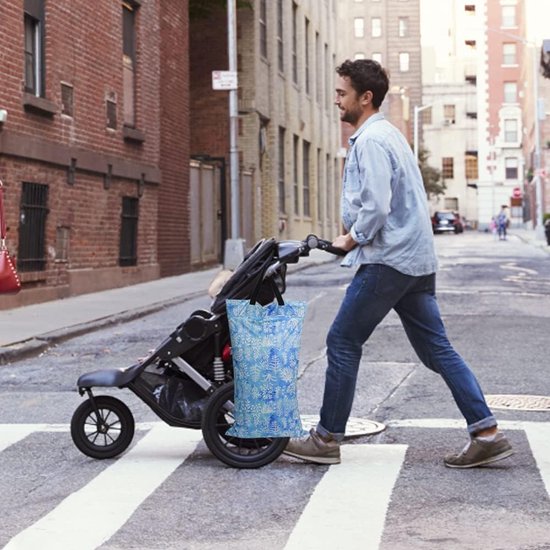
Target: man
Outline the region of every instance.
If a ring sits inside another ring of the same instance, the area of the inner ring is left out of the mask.
[[[319,464],[340,463],[340,446],[351,410],[363,345],[376,327],[393,308],[397,312],[411,343],[422,362],[443,377],[467,423],[470,441],[461,452],[445,457],[444,465],[454,468],[471,468],[506,458],[513,453],[511,445],[497,429],[497,422],[489,409],[475,376],[448,341],[435,296],[435,274],[437,263],[425,190],[416,160],[403,135],[385,119],[379,108],[388,90],[389,82],[385,70],[374,60],[348,60],[337,68],[338,80],[335,103],[340,110],[340,118],[354,127],[345,167],[342,197],[342,214],[345,233],[336,238],[332,245],[348,251],[342,265],[359,267],[349,287],[327,337],[327,367],[324,394],[319,423],[306,439],[291,440],[285,450],[286,454]]]

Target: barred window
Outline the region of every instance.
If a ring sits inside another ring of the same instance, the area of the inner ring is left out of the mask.
[[[518,179],[518,159],[514,157],[506,157],[505,160],[505,175],[506,179]]]
[[[45,232],[46,224],[49,185],[33,183],[23,183],[20,206],[19,239],[17,265],[18,271],[41,271],[45,269],[46,263],[46,236]]]
[[[131,197],[122,197],[122,204],[121,225],[120,240],[119,266],[130,266],[137,265],[137,241],[138,221],[139,199]]]

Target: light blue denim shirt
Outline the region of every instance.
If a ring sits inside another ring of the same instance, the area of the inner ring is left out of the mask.
[[[376,113],[368,118],[349,140],[350,146],[346,160],[343,183],[341,208],[344,227],[359,244],[345,256],[342,265],[349,266],[360,264],[385,264],[407,275],[420,276],[434,273],[437,269],[437,262],[426,194],[420,172],[411,148],[401,132],[384,118],[383,113]]]

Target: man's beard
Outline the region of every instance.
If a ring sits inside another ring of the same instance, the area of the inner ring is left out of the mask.
[[[353,125],[355,125],[359,118],[360,114],[358,111],[354,110],[353,111],[347,110],[342,110],[340,116],[341,121],[349,123]]]

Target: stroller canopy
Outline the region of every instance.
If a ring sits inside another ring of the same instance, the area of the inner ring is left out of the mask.
[[[277,242],[273,238],[261,240],[251,249],[242,262],[224,285],[221,290],[215,298],[210,310],[215,314],[220,314],[225,312],[225,301],[228,299],[250,299],[259,278],[263,276],[265,268],[271,264],[276,260],[278,253]],[[270,284],[261,285],[260,291],[257,298],[257,302],[263,305],[271,302],[274,298],[274,294]],[[281,270],[280,276],[282,276],[284,286],[284,270]]]

